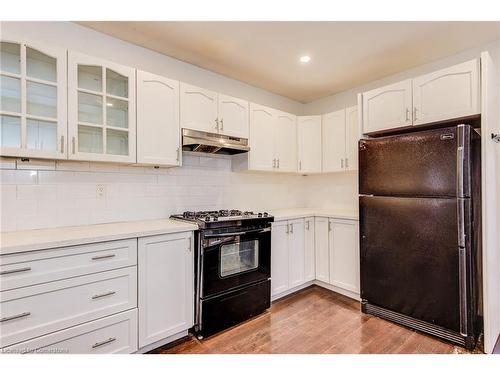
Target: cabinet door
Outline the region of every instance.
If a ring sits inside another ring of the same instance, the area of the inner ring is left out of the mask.
[[[346,122],[345,110],[342,110],[333,112],[323,115],[322,120],[322,151],[323,159],[322,164],[323,172],[336,172],[344,170],[344,161],[346,152],[345,145],[346,134],[345,129],[345,120]]]
[[[329,219],[322,217],[316,217],[315,220],[315,265],[316,279],[324,282],[329,283],[330,278],[329,275]]]
[[[219,129],[219,133],[233,137],[244,138],[248,138],[249,114],[248,102],[240,99],[220,94],[218,96],[218,107]]]
[[[322,153],[322,149],[321,145],[322,141],[321,132],[321,116],[299,116],[297,119],[297,133],[298,155],[298,171],[304,173],[317,173],[321,172]]]
[[[69,159],[81,160],[119,162],[136,163],[136,133],[135,70],[112,62],[70,51],[68,55],[68,113]]]
[[[292,288],[301,285],[305,282],[305,223],[304,219],[290,220],[289,223],[289,288]]]
[[[273,163],[273,159],[275,159],[274,136],[274,131],[276,116],[274,110],[270,108],[251,103],[250,106],[249,143],[250,147],[249,158],[249,166],[251,170],[255,170],[270,171],[274,170],[275,163]]]
[[[412,126],[412,118],[411,114],[412,102],[412,80],[406,80],[392,85],[379,88],[363,93],[363,133],[368,133],[396,128],[408,126]]]
[[[346,108],[346,151],[345,166],[346,170],[358,170],[358,142],[360,138],[358,116],[358,106],[354,106]]]
[[[352,292],[359,293],[359,263],[358,230],[358,223],[355,221],[330,219],[330,284]]]
[[[179,114],[179,82],[167,78],[142,71],[137,71],[137,162],[141,164],[175,166],[180,164],[180,137]]]
[[[288,249],[289,245],[289,228],[287,220],[272,223],[271,270],[271,292],[272,296],[280,294],[288,289],[289,281],[289,253]]]
[[[310,217],[305,219],[305,267],[304,265],[305,273],[305,281],[310,281],[315,279],[315,231],[314,218]]]
[[[277,171],[282,172],[297,172],[297,139],[296,116],[291,114],[279,111],[277,115],[275,130],[275,152]]]
[[[139,348],[191,328],[193,324],[194,314],[193,304],[194,300],[194,275],[192,245],[192,232],[172,234],[140,238],[138,242],[138,280],[139,314]]]
[[[480,113],[479,98],[479,64],[477,59],[467,62],[418,77],[413,80],[413,125],[435,122],[455,118],[472,115]]]
[[[34,157],[56,159],[67,159],[67,119],[66,50],[51,46],[25,41],[7,33],[3,33],[0,48],[0,156]]]
[[[201,88],[181,82],[180,85],[180,118],[181,128],[189,129],[213,133],[217,133],[219,129],[218,126],[217,109],[218,105],[217,100],[217,93],[212,91]]]

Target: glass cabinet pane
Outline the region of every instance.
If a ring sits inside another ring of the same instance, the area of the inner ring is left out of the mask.
[[[57,151],[57,124],[54,122],[40,121],[42,120],[27,119],[27,148],[32,149],[50,151]]]
[[[56,118],[57,116],[57,88],[54,86],[43,84],[28,81],[26,82],[27,94],[26,100],[27,102],[27,113],[33,115]]]
[[[4,42],[0,42],[0,71],[3,71],[11,73],[20,74],[20,44],[14,43]]]
[[[220,251],[220,276],[225,277],[258,268],[259,264],[258,253],[259,255],[259,245],[258,240],[254,240],[250,241],[245,241],[237,243],[233,243],[221,246]]]
[[[106,120],[106,124],[109,126],[119,127],[124,128],[128,128],[128,101],[119,100],[107,97],[106,100],[107,111]]]
[[[78,95],[78,120],[80,121],[92,123],[97,124],[102,124],[103,117],[102,97],[98,95],[91,94],[79,92]]]
[[[107,141],[106,146],[107,150],[107,154],[118,155],[128,155],[128,132],[124,131],[120,131],[111,129],[107,129]]]
[[[40,79],[53,82],[57,82],[57,62],[56,58],[49,56],[27,46],[26,51],[26,57],[27,59],[26,64],[27,73],[26,73],[28,77]]]
[[[102,68],[99,66],[82,65],[78,65],[78,88],[80,88],[100,92],[102,92]]]
[[[111,95],[123,97],[128,97],[128,77],[119,74],[110,69],[106,69],[106,92]]]
[[[21,148],[21,118],[12,116],[0,115],[0,143],[1,147]]]
[[[1,75],[0,78],[0,110],[4,111],[20,113],[21,111],[21,83],[20,79],[5,76]]]
[[[103,132],[102,128],[90,127],[91,126],[78,125],[78,152],[95,153],[103,153]]]

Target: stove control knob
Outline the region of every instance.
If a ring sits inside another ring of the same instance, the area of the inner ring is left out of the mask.
[[[266,212],[264,212],[263,215],[264,217],[268,217],[270,215]]]
[[[262,217],[263,215],[263,214],[259,212],[258,215],[258,217]]]
[[[205,221],[209,222],[210,221],[210,217],[206,217],[205,220]]]

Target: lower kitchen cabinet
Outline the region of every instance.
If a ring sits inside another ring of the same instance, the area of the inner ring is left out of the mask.
[[[272,233],[271,288],[272,297],[285,294],[288,291],[292,291],[299,286],[314,279],[314,235],[314,231],[313,218],[303,219],[303,218],[298,219],[273,222]]]
[[[192,327],[194,315],[194,282],[193,243],[192,232],[179,233],[139,238],[138,243],[138,290],[139,320],[139,348],[143,347],[182,332]]]
[[[316,280],[322,281],[328,283],[330,279],[329,272],[329,219],[325,217],[316,217],[315,220],[315,275]]]
[[[358,230],[358,222],[350,220],[330,219],[329,236],[329,264],[330,272],[329,283],[335,286],[354,293],[359,293],[359,263]]]

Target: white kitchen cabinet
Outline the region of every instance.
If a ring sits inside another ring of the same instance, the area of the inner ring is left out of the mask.
[[[179,81],[174,80],[143,71],[137,71],[137,163],[145,165],[166,166],[179,166],[181,160],[179,110]]]
[[[284,292],[288,289],[289,281],[289,242],[288,238],[289,234],[289,228],[288,221],[279,221],[272,224],[271,249],[271,295],[273,296],[278,295]]]
[[[180,82],[180,120],[181,128],[183,128],[213,133],[218,133],[218,120],[217,116],[218,106],[218,102],[217,93],[213,91]]]
[[[296,219],[288,221],[289,231],[288,247],[289,251],[288,257],[289,265],[289,278],[288,288],[290,289],[302,285],[305,281],[305,230],[304,219]]]
[[[297,116],[297,142],[298,164],[298,173],[321,173],[322,153],[322,133],[321,116]]]
[[[4,156],[61,159],[67,159],[67,94],[66,53],[64,49],[24,40],[7,32],[2,32],[0,46],[0,155]]]
[[[250,106],[250,116],[249,139],[250,152],[246,155],[237,156],[237,158],[244,158],[248,157],[248,170],[273,171],[276,165],[275,158],[275,145],[274,130],[276,118],[276,113],[274,109],[251,103]]]
[[[323,172],[336,172],[343,171],[345,167],[344,161],[346,152],[346,145],[345,141],[346,137],[346,111],[344,109],[329,113],[322,116],[322,168]]]
[[[274,138],[275,146],[275,156],[276,162],[275,166],[277,171],[282,172],[297,172],[297,139],[296,116],[282,111],[277,111],[276,117]]]
[[[68,55],[68,121],[69,159],[96,161],[136,163],[136,118],[135,69],[98,58],[89,56],[75,52],[69,50]]]
[[[346,135],[345,146],[346,150],[344,166],[346,170],[358,170],[358,144],[360,137],[359,125],[358,112],[358,106],[352,106],[345,109],[346,124]]]
[[[315,265],[316,279],[325,283],[329,283],[330,279],[329,264],[329,230],[330,226],[329,223],[329,219],[325,217],[315,217]]]
[[[329,280],[330,284],[348,291],[355,293],[359,293],[359,264],[360,260],[359,256],[358,237],[358,222],[350,220],[329,219],[329,267],[330,271]]]
[[[194,316],[194,287],[193,246],[192,232],[179,233],[139,238],[138,243],[138,295],[139,317],[139,347],[143,347],[181,332],[192,327]]]
[[[412,124],[412,80],[410,79],[379,88],[363,93],[363,132],[368,133],[413,125]]]
[[[233,137],[246,138],[248,139],[249,135],[249,105],[247,101],[237,98],[221,94],[218,94],[218,121],[219,119],[218,129],[219,133]]]
[[[304,239],[305,254],[304,267],[304,282],[315,280],[315,222],[314,217],[306,217],[305,220],[305,230]]]
[[[417,125],[435,122],[453,118],[457,118],[476,114],[480,113],[479,74],[479,61],[475,59],[428,74],[417,77],[413,79],[413,125]]]

